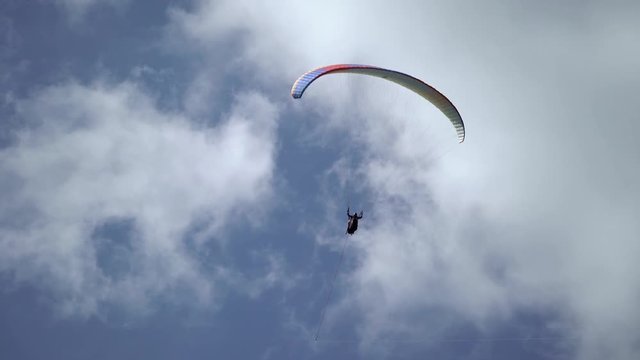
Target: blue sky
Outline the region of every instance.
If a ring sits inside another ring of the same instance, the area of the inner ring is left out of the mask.
[[[326,2],[176,1],[83,0],[27,1],[7,0],[0,5],[0,318],[0,357],[10,359],[76,358],[307,359],[632,359],[640,356],[640,268],[637,264],[640,202],[638,157],[640,50],[639,6],[634,1],[546,3],[383,1]],[[467,126],[467,139],[459,145],[449,121],[430,104],[394,84],[358,76],[329,76],[314,83],[299,101],[288,95],[294,79],[311,68],[336,63],[372,64],[409,73],[435,86],[457,105]],[[357,234],[349,238],[318,342],[313,338],[343,245],[346,205],[366,212]]]

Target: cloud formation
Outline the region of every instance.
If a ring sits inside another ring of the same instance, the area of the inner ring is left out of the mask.
[[[224,279],[236,269],[206,268],[196,254],[228,226],[254,214],[240,209],[251,209],[271,199],[274,162],[274,140],[278,108],[259,93],[238,93],[229,111],[217,124],[196,126],[181,114],[160,111],[155,101],[134,84],[127,82],[115,85],[100,83],[86,85],[70,82],[62,85],[46,87],[29,97],[16,102],[16,116],[28,125],[13,145],[0,151],[0,185],[3,201],[0,208],[0,272],[11,275],[15,280],[47,289],[64,315],[101,315],[108,306],[115,305],[138,314],[147,313],[161,300],[198,307],[211,307],[218,284],[229,285]]]
[[[345,309],[362,311],[359,333],[365,343],[391,334],[420,333],[446,334],[448,324],[465,323],[488,335],[523,311],[550,318],[538,331],[572,339],[569,353],[580,359],[637,358],[640,319],[635,308],[640,299],[640,270],[634,258],[640,248],[637,241],[640,234],[636,219],[640,197],[635,189],[640,173],[633,165],[640,150],[636,142],[638,105],[634,98],[640,78],[636,67],[640,52],[627,44],[640,33],[637,22],[629,16],[638,5],[626,1],[607,6],[590,1],[577,8],[559,4],[447,3],[406,2],[390,8],[383,2],[262,5],[240,1],[198,1],[193,8],[172,10],[172,26],[194,47],[219,41],[226,36],[238,37],[240,59],[256,72],[257,81],[281,90],[307,69],[332,63],[370,63],[409,72],[437,86],[457,104],[467,122],[468,141],[438,159],[425,144],[431,141],[430,128],[416,119],[441,120],[434,111],[412,105],[409,112],[379,105],[390,103],[382,86],[367,94],[366,86],[352,85],[365,93],[345,92],[346,83],[325,81],[339,88],[323,89],[320,81],[308,107],[326,109],[325,131],[353,131],[355,119],[360,122],[351,136],[367,153],[357,170],[376,208],[360,231],[358,265],[349,277],[349,290],[341,304]],[[335,307],[334,319],[346,313]],[[440,313],[435,320],[426,316]]]

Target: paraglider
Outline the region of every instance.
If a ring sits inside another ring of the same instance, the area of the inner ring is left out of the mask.
[[[448,118],[455,129],[457,134],[458,141],[461,143],[465,140],[465,127],[460,114],[452,102],[436,89],[424,82],[410,75],[396,71],[368,65],[344,64],[336,64],[322,67],[309,71],[298,78],[293,85],[291,91],[292,97],[296,99],[301,98],[308,86],[317,79],[327,74],[346,73],[359,74],[377,77],[391,81],[404,87],[414,92],[429,101],[435,106]]]
[[[421,80],[407,74],[396,71],[368,65],[346,64],[337,64],[322,67],[309,71],[298,78],[294,83],[291,90],[291,94],[294,99],[301,98],[308,87],[316,80],[324,75],[340,73],[346,73],[366,75],[381,78],[398,84],[414,92],[430,102],[444,114],[449,120],[453,126],[457,134],[458,142],[462,143],[465,138],[465,127],[461,116],[457,109],[452,102],[436,89]],[[348,210],[349,222],[347,230],[347,234],[353,234],[357,229],[358,221],[358,216],[352,217]]]
[[[361,211],[359,216],[355,211],[353,215],[350,214],[350,210],[349,206],[347,212],[348,218],[348,222],[347,227],[346,234],[353,235],[356,231],[358,227],[358,220],[363,218],[363,211]]]

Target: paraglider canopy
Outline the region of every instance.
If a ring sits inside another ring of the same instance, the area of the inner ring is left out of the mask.
[[[291,90],[291,95],[295,98],[301,98],[307,87],[314,81],[320,77],[328,74],[339,73],[350,73],[366,75],[382,78],[398,84],[416,93],[432,103],[450,120],[456,131],[459,143],[462,143],[465,138],[465,129],[463,121],[460,114],[452,102],[441,93],[431,86],[420,80],[412,76],[396,71],[368,65],[346,64],[338,64],[323,67],[312,70],[299,77],[295,82]]]

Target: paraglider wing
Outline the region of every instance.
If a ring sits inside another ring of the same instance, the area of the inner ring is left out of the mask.
[[[351,64],[339,64],[327,66],[312,70],[304,74],[295,81],[291,90],[291,95],[295,98],[301,98],[307,87],[314,81],[320,77],[328,74],[339,73],[350,73],[367,75],[382,78],[391,81],[411,90],[429,101],[439,109],[450,120],[456,131],[459,143],[463,142],[465,138],[465,129],[463,121],[460,114],[454,105],[441,93],[431,86],[416,78],[400,72],[372,66]]]

